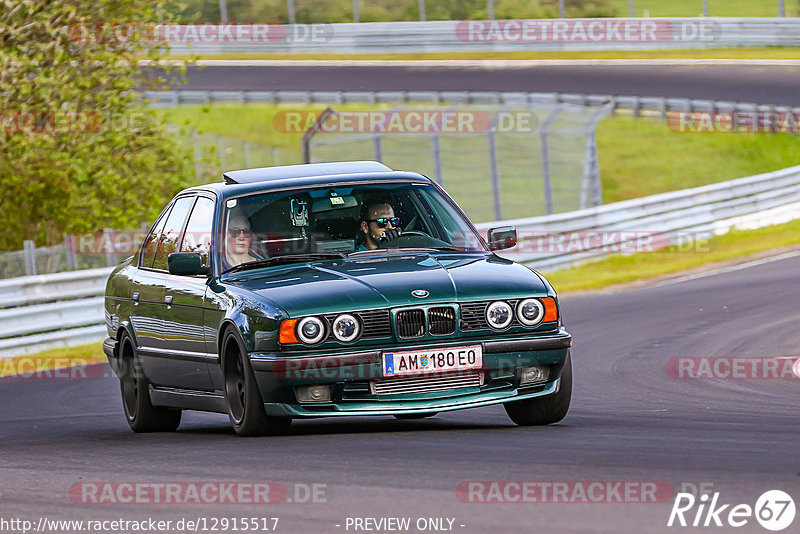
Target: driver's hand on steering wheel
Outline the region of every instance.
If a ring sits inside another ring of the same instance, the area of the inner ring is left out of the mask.
[[[402,231],[400,227],[396,228],[391,228],[384,231],[381,237],[381,242],[388,242],[392,241],[396,239],[402,235]]]

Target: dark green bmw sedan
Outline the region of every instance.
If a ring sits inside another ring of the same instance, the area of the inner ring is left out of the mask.
[[[382,415],[405,419],[430,417],[442,412],[502,403],[512,421],[519,425],[541,425],[559,422],[568,412],[572,390],[571,337],[562,327],[557,294],[543,277],[527,267],[497,256],[494,251],[516,246],[517,234],[513,227],[492,228],[484,239],[441,187],[422,174],[394,171],[375,161],[288,166],[227,172],[222,182],[187,189],[176,196],[156,220],[137,254],[123,262],[110,276],[104,300],[109,337],[102,346],[120,382],[124,409],[130,427],[136,432],[173,431],[179,426],[183,409],[227,413],[236,432],[244,437],[285,432],[295,418]]]

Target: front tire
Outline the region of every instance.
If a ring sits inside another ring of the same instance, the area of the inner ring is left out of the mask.
[[[252,369],[247,352],[242,342],[232,329],[227,329],[223,337],[222,366],[222,371],[228,415],[232,425],[237,434],[242,437],[284,434],[291,427],[291,419],[287,418],[270,417],[266,415],[263,402]]]
[[[566,416],[571,402],[572,382],[572,375],[571,356],[568,351],[565,365],[562,371],[560,386],[557,393],[544,397],[512,402],[504,404],[507,414],[514,423],[520,426],[547,425],[559,422]]]
[[[180,426],[182,411],[178,409],[154,407],[151,402],[149,394],[149,385],[144,375],[131,338],[126,334],[122,334],[120,341],[120,354],[122,366],[122,375],[120,379],[120,387],[125,415],[130,428],[137,433],[166,432],[173,432]]]

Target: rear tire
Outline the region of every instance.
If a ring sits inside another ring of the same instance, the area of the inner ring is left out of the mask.
[[[562,371],[559,391],[554,394],[544,397],[512,402],[504,404],[507,414],[514,423],[520,426],[547,425],[559,422],[566,416],[571,402],[572,382],[572,375],[571,356],[568,351],[566,362]]]
[[[149,385],[145,377],[138,359],[133,342],[128,334],[122,334],[120,341],[120,354],[122,369],[122,375],[120,379],[120,387],[125,415],[130,428],[136,433],[171,432],[176,431],[181,422],[182,410],[162,407],[154,407],[151,402],[149,394]]]
[[[283,434],[291,427],[291,418],[271,417],[266,415],[263,403],[246,350],[236,333],[231,329],[227,329],[223,335],[222,371],[228,415],[234,429],[239,436],[246,437]]]

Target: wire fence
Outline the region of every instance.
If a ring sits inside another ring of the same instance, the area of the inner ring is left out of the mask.
[[[302,163],[302,155],[299,149],[294,150],[255,143],[245,140],[227,137],[211,133],[199,133],[195,130],[188,134],[180,134],[177,128],[173,132],[191,151],[195,174],[195,180],[197,184],[219,181],[223,171],[230,170],[272,166],[298,164]]]
[[[399,132],[345,134],[322,131],[310,139],[309,152],[312,161],[340,161],[374,159],[398,170],[414,170],[432,177],[450,193],[473,221],[479,222],[557,213],[601,205],[602,197],[595,133],[596,124],[611,111],[610,106],[592,107],[561,104],[551,106],[494,108],[467,106],[455,106],[412,111],[401,105],[387,112],[376,112],[388,123],[403,124],[413,112],[425,119],[425,113],[451,114],[455,122],[468,115],[474,128],[469,131],[413,133]],[[338,124],[344,123],[346,113],[341,113]]]

